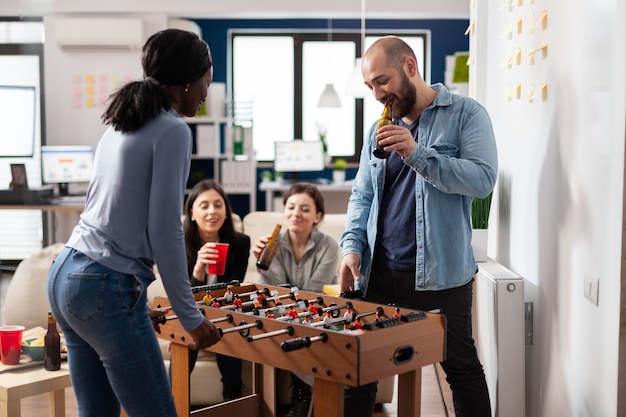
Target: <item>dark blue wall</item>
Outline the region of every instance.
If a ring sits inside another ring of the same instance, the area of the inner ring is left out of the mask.
[[[431,30],[431,83],[444,82],[445,56],[458,51],[467,51],[469,47],[468,37],[464,34],[470,22],[466,19],[424,20],[366,20],[366,31],[395,30]],[[211,48],[215,64],[214,75],[214,80],[218,82],[226,82],[227,74],[227,47],[228,43],[227,30],[235,29],[327,29],[328,23],[327,19],[259,20],[223,20],[201,19],[194,21],[201,27],[203,36]],[[351,20],[333,19],[332,26],[333,30],[347,29],[360,31],[360,20]],[[271,58],[272,51],[268,51],[268,58]]]

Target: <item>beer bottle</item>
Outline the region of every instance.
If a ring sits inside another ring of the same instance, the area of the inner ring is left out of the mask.
[[[278,244],[278,238],[281,228],[281,224],[277,224],[271,236],[266,245],[263,249],[256,263],[257,268],[264,270],[269,269],[270,264],[274,256],[275,256]]]
[[[44,338],[44,365],[46,370],[53,371],[60,369],[60,364],[61,360],[60,355],[61,351],[60,340],[60,336],[57,330],[56,322],[51,312],[48,312],[48,327],[47,332]]]
[[[376,133],[378,133],[379,129],[384,126],[388,125],[393,124],[391,113],[391,102],[386,102],[381,118],[378,122],[376,128]],[[382,159],[386,159],[390,156],[390,152],[384,150],[384,148],[378,144],[373,151],[373,155],[378,158]]]

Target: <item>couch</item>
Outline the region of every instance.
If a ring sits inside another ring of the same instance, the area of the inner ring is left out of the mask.
[[[2,307],[5,324],[20,324],[28,328],[39,326],[46,328],[48,307],[46,283],[48,271],[54,259],[60,252],[64,244],[58,243],[48,247],[24,260],[18,265],[9,285]],[[219,372],[213,353],[202,351],[191,375],[191,405],[201,405],[214,404],[222,401],[221,384],[216,376]],[[245,216],[243,220],[238,216],[234,215],[236,229],[250,236],[253,243],[261,236],[271,233],[275,224],[283,222],[283,212],[254,212]],[[321,230],[339,239],[344,229],[345,214],[327,214],[319,226]],[[393,397],[394,379],[388,378],[379,383],[376,404],[390,403]],[[286,404],[290,402],[289,376],[278,373],[278,404]],[[167,296],[157,272],[157,280],[148,287],[148,301],[154,300],[154,296]],[[244,362],[243,374],[244,384],[243,394],[251,393],[251,364]],[[245,281],[255,283],[258,279],[254,257],[250,255]],[[165,366],[169,368],[168,342],[159,339],[164,359]]]

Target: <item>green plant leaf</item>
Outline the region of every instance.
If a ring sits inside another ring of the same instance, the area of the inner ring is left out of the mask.
[[[487,197],[483,198],[474,198],[472,202],[472,206],[471,215],[472,225],[473,229],[487,229],[489,220],[491,202],[492,198],[492,192]]]

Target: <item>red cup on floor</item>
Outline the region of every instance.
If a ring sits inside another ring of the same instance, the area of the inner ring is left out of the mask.
[[[22,336],[25,326],[10,325],[8,326],[0,326],[0,339],[1,361],[2,365],[18,365],[21,352]]]
[[[218,251],[218,257],[212,259],[216,262],[213,264],[208,264],[207,269],[208,274],[219,275],[224,275],[229,245],[228,243],[216,243],[214,248]]]

